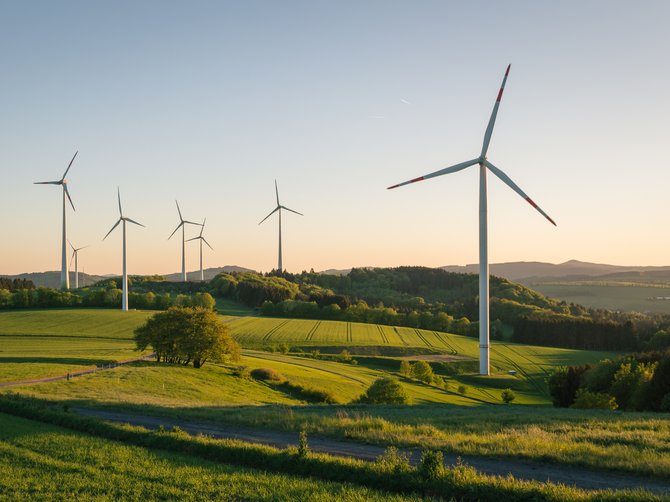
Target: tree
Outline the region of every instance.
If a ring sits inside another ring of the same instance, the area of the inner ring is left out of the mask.
[[[406,377],[410,377],[412,373],[412,366],[410,362],[406,360],[402,360],[400,364],[399,372],[401,375]]]
[[[200,308],[172,307],[166,311],[158,313],[147,320],[145,324],[136,329],[134,333],[135,342],[138,350],[145,350],[150,345],[156,353],[157,361],[187,365],[192,363],[195,368],[199,368],[209,360],[222,361],[228,358],[235,360],[239,357],[239,347],[229,334],[229,328],[218,320],[217,315],[210,310]]]

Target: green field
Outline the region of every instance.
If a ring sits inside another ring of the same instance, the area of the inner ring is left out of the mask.
[[[81,309],[10,312],[0,313],[0,338],[3,342],[0,354],[0,382],[63,374],[78,369],[138,356],[133,349],[132,331],[152,313]],[[189,405],[200,402],[215,405],[297,402],[294,397],[285,395],[264,384],[257,384],[246,393],[229,369],[210,365],[206,371],[190,374],[188,368],[175,367],[162,372],[150,363],[136,363],[131,366],[87,376],[68,382],[58,382],[26,388],[26,392],[46,396],[56,392],[61,398],[111,401],[144,402],[168,406]],[[346,348],[353,346],[395,347],[435,352],[440,351],[449,356],[476,358],[478,354],[477,341],[463,336],[416,329],[331,321],[315,321],[246,317],[222,317],[242,346],[255,347],[278,343],[293,345]],[[491,360],[497,377],[485,378],[474,375],[460,375],[449,378],[452,392],[460,385],[466,385],[467,397],[414,382],[405,382],[415,403],[432,402],[473,404],[472,398],[493,402],[498,402],[501,388],[510,387],[516,391],[518,404],[548,404],[548,397],[544,380],[554,366],[598,361],[612,354],[493,342]],[[251,367],[271,367],[298,383],[331,391],[342,403],[357,398],[373,380],[385,373],[377,366],[354,365],[247,350],[241,364]],[[516,376],[507,375],[508,371],[516,371]]]
[[[7,500],[263,500],[327,501],[332,500],[365,501],[418,500],[418,497],[394,495],[347,484],[328,482],[260,471],[207,461],[189,456],[138,447],[70,431],[46,424],[0,414],[0,498]]]
[[[561,283],[557,282],[547,283],[534,283],[529,285],[534,289],[548,296],[569,302],[580,304],[587,307],[613,310],[645,312],[664,314],[670,314],[670,300],[654,299],[660,297],[670,298],[670,287],[641,285],[635,284],[576,282]]]

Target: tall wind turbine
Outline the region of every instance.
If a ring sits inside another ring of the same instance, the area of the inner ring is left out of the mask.
[[[182,281],[185,282],[187,281],[186,269],[185,260],[185,224],[191,224],[197,226],[201,224],[185,220],[183,218],[177,201],[175,200],[178,211],[180,222],[173,232],[168,238],[168,240],[173,236],[180,227],[182,228]]]
[[[103,239],[103,242],[119,224],[123,223],[122,227],[123,235],[123,263],[122,286],[122,311],[128,311],[128,289],[126,251],[126,221],[143,227],[145,227],[144,225],[133,220],[127,217],[123,216],[120,195],[120,191],[117,187],[118,202],[120,217]]]
[[[85,246],[78,248],[76,248],[68,241],[73,251],[73,253],[70,262],[71,264],[74,259],[75,275],[74,277],[75,281],[75,289],[79,289],[78,274],[78,252],[83,249],[84,249],[90,246]]]
[[[62,196],[63,200],[62,213],[62,253],[61,274],[60,285],[62,290],[65,290],[69,289],[69,278],[67,262],[67,240],[66,217],[66,197],[70,203],[74,211],[75,209],[68,190],[66,176],[72,165],[78,153],[78,150],[74,155],[61,179],[56,181],[36,182],[33,184],[49,184],[62,186]]]
[[[203,242],[212,250],[214,250],[210,244],[206,240],[203,236],[203,233],[206,221],[206,217],[202,223],[200,232],[199,236],[187,240],[187,242],[195,240],[199,240],[200,260],[200,281],[204,281],[203,262]]]
[[[486,156],[491,138],[498,110],[511,65],[508,65],[485,133],[481,154],[477,158],[389,187],[391,189],[435,177],[460,171],[478,163],[480,170],[479,201],[479,260],[480,264],[479,277],[479,323],[480,375],[489,375],[489,271],[487,237],[487,183],[486,179],[487,169],[489,170],[524,199],[554,225],[557,224],[502,171],[487,160]]]
[[[281,272],[283,271],[282,262],[282,239],[281,210],[283,209],[294,213],[299,215],[304,216],[303,214],[293,210],[280,204],[278,192],[277,183],[275,179],[276,199],[277,205],[275,209],[268,214],[259,224],[260,225],[266,220],[273,214],[278,211],[279,215],[279,233],[278,256],[278,271]]]

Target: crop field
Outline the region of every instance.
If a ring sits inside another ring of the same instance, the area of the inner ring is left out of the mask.
[[[534,289],[548,296],[594,308],[601,308],[614,310],[646,312],[665,314],[670,314],[670,299],[656,299],[660,298],[670,298],[670,287],[647,286],[634,284],[626,285],[617,284],[571,283],[539,283],[531,285]]]
[[[276,500],[301,500],[390,501],[418,500],[418,497],[394,495],[347,484],[328,482],[281,474],[276,474],[207,461],[189,456],[138,447],[70,431],[55,426],[6,415],[0,413],[0,492],[0,497],[9,500]]]
[[[80,369],[138,356],[132,340],[132,330],[152,313],[81,309],[10,312],[0,313],[0,362],[0,382],[56,375]],[[236,339],[244,346],[256,347],[280,343],[303,346],[346,348],[352,346],[408,347],[475,359],[478,355],[478,345],[475,339],[458,335],[415,329],[356,323],[248,317],[224,317]],[[172,376],[162,382],[150,363],[137,363],[129,367],[79,378],[75,381],[35,385],[30,392],[45,396],[55,390],[65,398],[80,399],[86,397],[106,401],[151,402],[164,405],[193,404],[201,400],[207,404],[242,403],[249,404],[295,402],[293,398],[259,385],[248,392],[230,385],[205,384],[201,377],[194,380],[178,373],[181,368],[170,369]],[[415,402],[438,402],[470,404],[473,398],[497,403],[502,388],[513,387],[519,404],[545,404],[549,402],[544,380],[555,366],[594,362],[613,355],[608,353],[552,348],[493,342],[490,352],[496,378],[482,378],[475,375],[457,375],[449,378],[451,392],[407,381],[407,385]],[[246,351],[242,364],[251,367],[272,367],[299,383],[332,391],[342,403],[359,396],[370,383],[384,373],[376,368],[260,352]],[[219,369],[220,374],[208,373],[213,382],[234,379],[229,370]],[[453,392],[460,385],[466,385],[466,399]],[[170,400],[176,388],[184,398]],[[517,372],[515,376],[507,375],[509,371]],[[216,390],[224,387],[230,391]]]

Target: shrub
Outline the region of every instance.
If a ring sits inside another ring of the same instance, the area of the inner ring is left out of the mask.
[[[400,367],[399,372],[402,376],[409,377],[411,376],[412,372],[412,366],[410,362],[406,360],[402,360],[400,364]]]
[[[239,366],[234,370],[233,374],[238,377],[246,380],[250,380],[251,378],[251,371],[249,367],[245,366]]]
[[[603,409],[614,410],[618,408],[615,398],[605,393],[591,392],[584,389],[577,390],[575,401],[571,407],[571,408],[586,409]]]
[[[389,377],[384,377],[376,380],[367,390],[366,393],[359,398],[359,402],[371,404],[409,404],[410,400],[409,396],[404,388],[396,379]]]
[[[282,374],[275,370],[271,368],[258,368],[251,370],[250,375],[255,379],[264,381],[268,381],[281,382],[286,380]]]
[[[426,361],[416,361],[412,367],[411,373],[413,377],[422,382],[428,384],[432,383],[434,375],[432,368]]]
[[[465,385],[461,384],[462,385],[459,385],[457,390],[459,394],[464,395],[466,395],[467,391],[467,387]]]
[[[306,401],[314,403],[334,404],[338,404],[339,400],[331,392],[321,389],[312,388],[291,382],[287,380],[281,384],[288,392],[295,394]]]
[[[299,434],[299,442],[298,446],[297,453],[299,457],[304,458],[309,454],[309,449],[307,435],[306,431],[302,430]]]
[[[337,359],[342,362],[348,362],[352,361],[352,357],[349,351],[345,349],[338,355]]]
[[[376,464],[382,469],[391,473],[408,472],[412,469],[409,460],[409,453],[400,452],[396,446],[389,446],[376,460]]]
[[[425,481],[434,481],[442,477],[445,471],[443,457],[442,451],[424,450],[422,454],[421,460],[418,466],[418,472],[420,477]]]
[[[280,346],[279,344],[279,351],[283,354],[287,354],[290,352],[290,348],[289,345],[285,344],[281,344]]]
[[[502,391],[501,395],[501,399],[504,403],[508,404],[515,400],[515,396],[516,397],[514,393],[511,389],[507,388]]]

